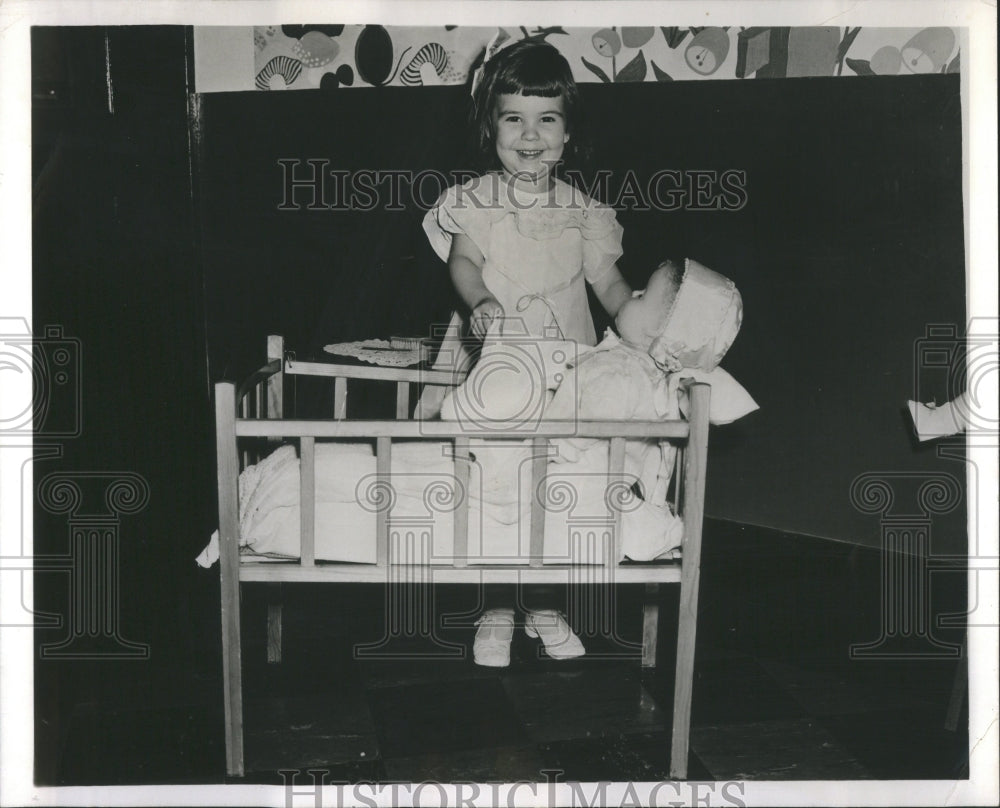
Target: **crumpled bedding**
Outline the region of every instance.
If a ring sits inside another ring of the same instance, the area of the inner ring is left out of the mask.
[[[709,421],[713,424],[727,424],[759,408],[751,396],[730,374],[720,367],[707,371],[696,368],[686,368],[673,373],[664,373],[649,354],[626,344],[609,330],[600,344],[581,355],[575,366],[569,368],[546,407],[545,417],[556,419],[654,421],[674,420],[688,415],[688,399],[682,385],[687,380],[711,385]],[[676,448],[670,441],[626,440],[625,471],[639,480],[642,491],[651,503],[664,500],[675,464]],[[554,441],[561,455],[569,462],[579,459],[579,453],[603,441],[591,439],[567,438]]]
[[[578,455],[573,463],[549,462],[545,508],[544,559],[545,563],[607,564],[613,551],[613,529],[607,501],[622,510],[622,552],[635,561],[671,555],[681,544],[684,523],[667,506],[657,507],[636,497],[627,488],[632,479],[608,489],[608,443],[601,441]],[[393,563],[451,564],[454,529],[454,463],[451,442],[393,441],[391,462],[390,559]],[[529,555],[532,447],[529,441],[500,445],[469,441],[475,460],[470,463],[468,554],[470,563],[485,564],[524,563]],[[315,558],[319,561],[375,563],[376,517],[380,502],[374,455],[370,443],[316,443]],[[287,444],[242,472],[239,478],[241,555],[257,561],[297,558],[300,552],[299,463],[295,447]],[[195,561],[205,568],[218,560],[218,531]]]

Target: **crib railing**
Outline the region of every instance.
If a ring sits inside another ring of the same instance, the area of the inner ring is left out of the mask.
[[[673,440],[678,446],[669,494],[675,513],[683,510],[684,460],[689,428],[688,422],[583,422],[545,421],[515,434],[456,422],[410,421],[410,392],[414,385],[454,386],[462,381],[464,374],[423,369],[378,367],[299,360],[287,353],[281,336],[268,336],[267,363],[248,378],[236,391],[238,419],[234,427],[235,438],[267,438],[269,443],[283,440],[299,440],[301,493],[301,546],[299,566],[315,568],[315,439],[374,438],[376,445],[376,483],[385,491],[390,484],[392,440],[422,438],[452,440],[454,449],[456,502],[453,568],[468,567],[468,498],[459,494],[467,489],[470,459],[469,441],[478,438],[532,442],[530,540],[527,567],[541,569],[544,532],[544,480],[547,463],[549,439],[570,437],[609,439],[609,486],[617,486],[619,495],[624,495],[625,439],[630,438]],[[285,383],[293,376],[323,377],[333,381],[332,420],[314,421],[285,420]],[[347,420],[348,380],[373,380],[396,384],[395,421]],[[376,569],[389,564],[389,511],[380,507],[376,512]],[[621,509],[608,507],[613,526],[614,558],[621,559]],[[306,572],[278,571],[286,580],[313,580],[338,574],[327,562],[319,576]],[[239,453],[240,469],[261,459],[260,453],[244,447]],[[352,564],[342,571],[366,580],[378,580],[378,572],[361,572]],[[243,570],[243,580],[254,580],[254,570]],[[492,576],[510,580],[509,574],[493,571]],[[665,580],[676,579],[664,571]]]
[[[389,563],[389,507],[376,509],[376,564],[370,565],[324,563],[315,565],[315,445],[317,439],[376,439],[376,484],[388,492],[392,484],[392,448],[394,439],[451,440],[454,462],[454,542],[451,565],[435,565],[462,569],[469,566],[468,537],[470,441],[482,437],[494,442],[524,442],[526,435],[498,437],[487,429],[471,430],[453,422],[373,421],[234,420],[231,439],[273,437],[299,440],[301,544],[300,560],[278,569],[269,562],[267,572],[257,570],[269,580],[320,580],[332,578],[371,581],[385,580],[379,571]],[[500,565],[492,564],[482,572],[491,581],[517,581],[516,571],[526,567],[549,572],[551,580],[559,580],[555,572],[568,566],[543,562],[546,483],[550,439],[566,437],[609,439],[608,509],[615,559],[622,558],[622,508],[613,506],[614,497],[627,497],[629,487],[625,482],[625,445],[626,439],[687,440],[691,431],[688,422],[586,422],[542,421],[533,426],[531,437],[531,483],[529,551],[526,562]],[[650,580],[650,572],[626,565],[618,571],[616,581]],[[678,580],[677,572],[666,565],[657,578],[664,581]],[[243,580],[255,580],[253,565],[243,565],[240,575]],[[473,580],[471,575],[453,575],[454,580]],[[226,391],[220,388],[217,393],[225,404]],[[690,509],[692,502],[684,502],[683,511]],[[451,579],[445,574],[441,582]]]
[[[501,433],[459,422],[409,420],[411,385],[418,384],[455,385],[456,377],[450,372],[364,367],[297,361],[286,356],[280,337],[268,339],[268,362],[238,391],[232,383],[216,384],[220,559],[227,735],[227,769],[230,774],[243,775],[243,755],[239,589],[240,581],[294,582],[325,581],[386,583],[393,561],[390,549],[390,513],[387,507],[376,509],[376,563],[317,563],[315,558],[316,440],[374,439],[377,485],[391,486],[393,440],[425,439],[452,442],[456,486],[468,490],[471,441],[478,438],[530,443],[532,450],[529,554],[523,563],[481,565],[470,562],[468,543],[468,496],[459,497],[455,513],[451,564],[432,564],[435,583],[566,582],[566,573],[580,565],[543,563],[544,490],[549,440],[568,437],[609,439],[609,483],[624,492],[625,442],[629,439],[669,440],[679,446],[672,488],[674,505],[685,521],[680,563],[621,563],[621,508],[610,509],[614,546],[603,583],[646,583],[648,596],[643,623],[643,666],[655,665],[657,614],[655,597],[659,583],[681,583],[671,755],[671,776],[686,776],[707,454],[710,388],[703,384],[688,385],[689,418],[666,422],[542,421],[533,424],[529,434]],[[239,502],[240,442],[299,441],[301,548],[299,560],[286,563],[239,563]],[[330,376],[334,383],[333,420],[291,420],[285,417],[284,388],[288,375]],[[348,378],[396,382],[396,420],[346,420]]]
[[[304,361],[287,357],[283,371],[289,376],[299,375],[332,378],[334,383],[333,419],[346,419],[347,395],[347,383],[349,379],[396,382],[396,418],[401,420],[409,418],[411,386],[415,384],[426,385],[455,386],[463,381],[464,375],[450,371],[344,365],[322,362]]]

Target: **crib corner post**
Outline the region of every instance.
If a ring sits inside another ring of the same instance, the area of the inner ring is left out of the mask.
[[[284,360],[285,348],[284,337],[277,335],[268,335],[267,340],[267,353],[266,357],[269,363],[277,359],[279,370],[266,380],[267,395],[267,416],[271,418],[280,419],[284,417]]]
[[[687,773],[699,587],[709,425],[710,385],[699,383],[688,386],[690,405],[688,445],[685,454],[684,481],[684,537],[681,559],[681,584],[672,731],[670,775],[677,779],[686,779]]]
[[[267,360],[279,359],[283,359],[284,353],[284,338],[279,335],[268,335],[267,340]]]
[[[266,620],[267,634],[267,640],[266,659],[269,664],[279,664],[282,660],[282,625],[283,595],[281,582],[269,582],[267,586],[267,616]]]
[[[656,665],[659,619],[659,600],[660,588],[657,583],[646,583],[643,610],[642,649],[641,664],[642,668],[654,668]]]
[[[218,475],[219,535],[221,597],[221,620],[223,655],[223,674],[225,698],[226,748],[227,773],[232,776],[244,776],[240,630],[238,478],[239,472],[236,437],[235,387],[231,382],[216,383],[216,440]]]

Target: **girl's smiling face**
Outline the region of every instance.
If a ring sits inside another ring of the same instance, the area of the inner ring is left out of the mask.
[[[560,160],[565,145],[569,140],[562,96],[549,97],[514,94],[501,94],[494,112],[494,124],[496,152],[504,169],[514,180],[515,185],[531,191],[542,191],[550,186],[552,166]]]

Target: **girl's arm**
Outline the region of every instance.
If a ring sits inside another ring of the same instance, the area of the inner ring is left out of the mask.
[[[618,269],[617,265],[613,265],[596,283],[592,284],[593,291],[608,314],[614,318],[623,304],[632,297],[631,288]]]
[[[448,265],[452,282],[460,297],[470,309],[471,329],[478,338],[484,336],[493,319],[505,315],[502,306],[487,288],[482,278],[483,255],[469,237],[463,234],[454,234],[449,254]]]

